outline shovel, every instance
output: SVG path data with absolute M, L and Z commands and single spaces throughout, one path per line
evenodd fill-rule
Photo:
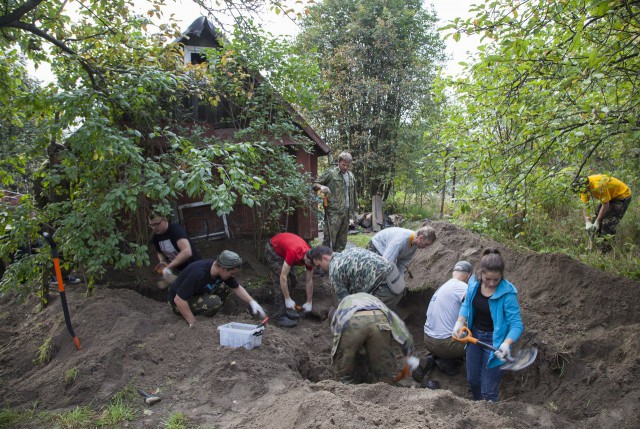
M 159 396 L 151 395 L 140 389 L 138 389 L 138 391 L 144 398 L 144 400 L 146 404 L 151 406 L 161 401 L 161 399 Z
M 506 356 L 505 358 L 507 363 L 500 366 L 500 369 L 516 371 L 526 368 L 534 362 L 537 356 L 538 350 L 534 346 L 521 349 L 515 356 Z M 470 330 L 464 325 L 459 332 L 465 335 L 459 338 L 453 337 L 454 340 L 465 343 L 469 343 L 469 342 L 478 346 L 494 352 L 498 351 L 498 349 L 490 345 L 480 341 L 472 336 Z

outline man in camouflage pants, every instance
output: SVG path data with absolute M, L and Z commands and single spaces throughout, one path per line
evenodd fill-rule
M 230 291 L 234 292 L 239 299 L 250 305 L 252 313 L 258 315 L 262 318 L 266 317 L 264 310 L 248 293 L 238 282 L 234 276 L 239 270 L 243 260 L 236 253 L 226 250 L 218 256 L 216 260 L 208 259 L 197 261 L 190 264 L 181 272 L 170 288 L 168 294 L 168 301 L 174 313 L 182 316 L 191 328 L 195 322 L 195 315 L 200 314 L 210 317 L 215 315 L 226 301 Z
M 338 158 L 338 165 L 327 170 L 314 181 L 313 189 L 321 191 L 327 198 L 327 207 L 325 207 L 325 221 L 327 225 L 324 232 L 323 241 L 324 246 L 331 247 L 334 251 L 339 252 L 345 249 L 347 241 L 347 237 L 349 225 L 349 221 L 357 208 L 356 184 L 354 175 L 349 170 L 352 160 L 352 156 L 346 152 L 342 152 Z
M 392 341 L 394 340 L 401 345 L 403 354 L 411 370 L 417 368 L 419 360 L 412 356 L 414 342 L 403 321 L 377 298 L 367 293 L 357 293 L 345 297 L 340 303 L 332 319 L 331 328 L 333 336 L 332 357 L 332 365 L 335 377 L 338 381 L 349 384 L 361 382 L 382 382 L 393 383 L 396 370 L 396 359 L 392 350 Z
M 381 256 L 365 249 L 359 248 L 348 249 L 343 252 L 333 252 L 330 248 L 323 246 L 313 248 L 309 256 L 315 265 L 328 273 L 338 299 L 342 299 L 348 295 L 360 292 L 368 293 L 377 297 L 388 307 L 394 310 L 404 294 L 405 287 L 403 274 L 399 272 L 395 264 L 388 261 Z

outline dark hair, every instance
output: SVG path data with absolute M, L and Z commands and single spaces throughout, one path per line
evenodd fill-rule
M 503 276 L 505 266 L 501 255 L 498 249 L 494 248 L 486 248 L 483 252 L 478 271 L 478 277 L 483 273 L 488 272 L 499 272 Z
M 318 246 L 314 248 L 307 252 L 308 257 L 311 261 L 320 260 L 321 260 L 324 255 L 331 255 L 333 252 L 331 248 L 324 246 Z

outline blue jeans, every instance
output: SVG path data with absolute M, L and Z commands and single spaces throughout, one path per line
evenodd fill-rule
M 500 383 L 502 375 L 502 371 L 499 367 L 493 368 L 487 368 L 487 366 L 491 351 L 490 351 L 468 342 L 466 356 L 467 380 L 473 396 L 473 400 L 486 400 L 496 402 L 498 401 Z M 491 344 L 493 343 L 492 337 L 493 333 L 479 330 L 475 328 L 471 330 L 473 336 L 484 343 Z

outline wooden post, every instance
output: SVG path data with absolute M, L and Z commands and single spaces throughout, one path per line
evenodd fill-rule
M 372 229 L 375 233 L 381 230 L 384 224 L 382 209 L 382 198 L 379 194 L 372 196 Z

